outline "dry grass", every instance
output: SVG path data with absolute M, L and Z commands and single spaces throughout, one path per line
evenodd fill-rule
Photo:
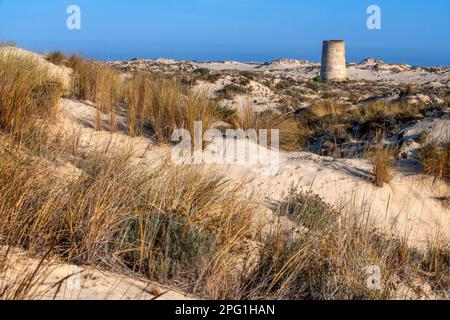
M 56 65 L 63 65 L 66 60 L 66 57 L 64 53 L 60 51 L 53 51 L 46 56 L 47 61 L 48 61 Z
M 308 112 L 312 115 L 319 118 L 322 118 L 326 116 L 338 116 L 343 114 L 348 110 L 348 106 L 329 100 L 325 100 L 314 104 L 309 108 Z
M 435 290 L 442 289 L 449 272 L 448 246 L 430 238 L 429 248 L 421 253 L 408 247 L 407 242 L 386 237 L 370 227 L 364 213 L 358 214 L 353 210 L 336 210 L 312 194 L 294 193 L 276 207 L 281 223 L 273 223 L 263 231 L 253 221 L 257 204 L 250 197 L 243 197 L 241 185 L 230 184 L 223 176 L 192 166 L 183 167 L 173 166 L 166 162 L 150 167 L 130 164 L 127 154 L 117 154 L 104 151 L 84 152 L 67 149 L 47 148 L 52 157 L 59 150 L 58 159 L 67 159 L 80 170 L 74 175 L 57 175 L 52 162 L 29 156 L 25 149 L 18 150 L 13 141 L 3 140 L 0 155 L 0 206 L 2 210 L 0 221 L 0 238 L 5 243 L 39 254 L 51 249 L 51 253 L 69 263 L 119 270 L 127 269 L 153 280 L 169 284 L 202 297 L 217 299 L 360 299 L 393 298 L 399 281 L 406 284 L 418 278 L 430 283 Z M 382 270 L 381 290 L 368 289 L 366 284 L 367 276 L 365 270 L 374 264 Z M 305 231 L 294 232 L 282 224 L 282 219 L 289 219 Z
M 287 151 L 291 151 L 298 150 L 300 133 L 298 125 L 292 114 L 281 114 L 272 110 L 267 110 L 259 113 L 254 111 L 251 105 L 248 104 L 243 106 L 235 116 L 233 126 L 239 129 L 245 130 L 254 129 L 257 131 L 264 129 L 269 131 L 269 142 L 270 140 L 270 130 L 279 130 L 280 138 L 280 148 Z
M 67 59 L 66 65 L 74 70 L 74 75 L 72 81 L 72 96 L 77 99 L 86 100 L 90 101 L 96 104 L 97 110 L 97 115 L 95 125 L 96 130 L 103 130 L 103 114 L 109 115 L 111 120 L 110 130 L 113 132 L 117 131 L 117 116 L 120 111 L 120 105 L 126 96 L 126 92 L 118 72 L 102 64 L 85 60 L 78 56 L 73 55 Z
M 44 119 L 48 122 L 55 118 L 57 111 L 57 105 L 61 96 L 62 88 L 61 84 L 54 80 L 48 78 L 46 70 L 39 66 L 36 62 L 31 59 L 4 54 L 0 56 L 0 129 L 5 130 L 20 140 L 27 139 L 29 135 L 36 132 L 36 127 L 45 125 Z
M 419 156 L 419 160 L 422 166 L 423 171 L 425 174 L 433 176 L 436 179 L 442 179 L 450 183 L 450 141 L 447 142 L 442 144 L 433 143 L 429 143 L 423 147 L 420 151 Z
M 166 79 L 159 76 L 154 76 L 147 81 L 147 90 L 140 89 L 139 92 L 146 92 L 139 100 L 141 108 L 144 118 L 149 124 L 154 134 L 155 140 L 159 143 L 170 143 L 172 134 L 175 129 L 187 129 L 194 137 L 194 123 L 198 121 L 202 122 L 203 132 L 211 127 L 213 123 L 217 120 L 217 113 L 214 103 L 208 99 L 205 93 L 189 90 L 182 86 L 180 82 L 174 79 Z M 135 88 L 142 87 L 142 79 Z
M 18 143 L 17 137 L 24 137 L 22 129 L 31 137 L 39 131 L 36 124 L 53 117 L 61 91 L 29 60 L 0 56 L 0 209 L 0 243 L 12 247 L 19 247 L 44 258 L 51 253 L 65 262 L 137 273 L 206 298 L 249 299 L 358 299 L 393 298 L 399 282 L 408 284 L 417 279 L 424 280 L 437 290 L 443 289 L 449 276 L 449 247 L 434 237 L 423 251 L 409 248 L 406 241 L 388 237 L 374 230 L 367 224 L 366 215 L 355 210 L 336 210 L 312 194 L 294 193 L 277 206 L 278 222 L 262 227 L 256 223 L 258 202 L 242 191 L 243 185 L 233 184 L 223 176 L 200 167 L 172 165 L 165 161 L 151 166 L 131 161 L 128 153 L 117 154 L 107 150 L 80 150 L 77 146 L 78 137 L 46 137 L 34 143 L 40 153 L 33 152 L 28 144 Z M 74 94 L 81 99 L 93 99 L 101 113 L 118 113 L 123 102 L 130 121 L 135 121 L 133 134 L 139 134 L 145 124 L 150 125 L 158 142 L 167 142 L 175 128 L 186 128 L 192 132 L 193 121 L 204 121 L 204 129 L 217 118 L 217 108 L 202 94 L 188 91 L 175 80 L 144 74 L 137 74 L 125 89 L 114 71 L 72 56 L 67 62 L 76 72 Z M 256 114 L 250 109 L 235 118 L 235 126 L 244 129 L 281 129 L 281 145 L 295 147 L 298 129 L 294 120 L 270 111 Z M 16 278 L 16 287 L 0 285 L 0 297 L 6 299 L 27 299 L 38 281 L 37 269 Z M 374 264 L 382 270 L 381 288 L 373 291 L 367 287 L 365 270 Z M 379 147 L 380 160 L 375 162 L 384 183 L 391 159 L 388 150 Z M 11 267 L 11 261 L 0 255 L 0 280 Z M 283 224 L 286 218 L 301 230 L 295 233 Z
M 374 183 L 379 187 L 383 187 L 385 183 L 389 183 L 393 177 L 392 169 L 392 165 L 394 158 L 394 150 L 390 147 L 382 145 L 384 144 L 380 144 L 375 147 L 373 151 L 370 152 L 370 156 L 372 165 L 372 171 L 374 178 Z
M 217 251 L 247 234 L 254 208 L 250 200 L 241 197 L 240 186 L 232 186 L 222 176 L 207 172 L 195 167 L 173 167 L 166 163 L 154 168 L 130 165 L 126 155 L 101 153 L 83 154 L 80 158 L 62 154 L 61 157 L 73 158 L 73 164 L 81 170 L 81 174 L 63 180 L 55 172 L 55 168 L 46 162 L 28 156 L 26 152 L 18 152 L 13 144 L 5 144 L 0 155 L 0 206 L 2 210 L 0 221 L 0 238 L 11 245 L 25 248 L 31 252 L 38 253 L 49 249 L 68 263 L 108 267 L 127 268 L 162 282 L 176 283 L 188 291 L 201 284 L 199 276 L 207 270 Z
M 399 282 L 408 283 L 419 278 L 429 282 L 436 291 L 446 289 L 446 279 L 449 275 L 450 252 L 448 244 L 444 244 L 433 238 L 424 254 L 415 249 L 409 248 L 406 241 L 387 237 L 371 228 L 366 220 L 367 214 L 363 212 L 359 214 L 345 210 L 337 210 L 329 206 L 318 197 L 307 193 L 294 193 L 284 202 L 279 204 L 278 209 L 280 216 L 286 217 L 305 228 L 303 232 L 293 234 L 291 229 L 282 228 L 282 224 L 274 225 L 271 231 L 263 237 L 257 260 L 253 270 L 243 279 L 236 296 L 229 296 L 224 298 L 268 299 L 390 299 L 397 296 L 396 290 Z M 380 288 L 369 288 L 367 269 L 372 266 L 377 266 L 381 270 Z

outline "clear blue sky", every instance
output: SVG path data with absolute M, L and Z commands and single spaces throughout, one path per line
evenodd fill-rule
M 367 57 L 374 57 L 391 62 L 404 62 L 419 65 L 450 65 L 450 0 L 293 0 L 70 0 L 48 0 L 44 1 L 26 0 L 0 0 L 0 39 L 15 41 L 20 47 L 41 51 L 60 49 L 69 53 L 80 53 L 90 58 L 109 59 L 125 59 L 135 57 L 145 57 L 150 58 L 164 56 L 178 59 L 264 61 L 285 57 L 320 61 L 322 39 L 343 39 L 347 41 L 348 57 L 350 61 L 358 61 Z M 70 32 L 66 27 L 66 8 L 71 4 L 80 5 L 82 12 L 82 30 Z M 366 26 L 366 8 L 373 3 L 382 8 L 382 30 L 368 30 Z

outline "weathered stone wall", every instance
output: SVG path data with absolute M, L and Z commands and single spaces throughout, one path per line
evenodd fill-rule
M 341 40 L 332 40 L 330 41 L 324 41 L 323 46 L 322 60 L 321 69 L 321 75 L 322 79 L 326 80 L 339 81 L 344 81 L 347 79 L 346 62 L 346 55 L 345 42 Z

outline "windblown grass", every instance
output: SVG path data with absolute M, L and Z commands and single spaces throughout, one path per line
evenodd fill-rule
M 450 141 L 441 144 L 435 143 L 429 143 L 424 146 L 420 151 L 419 156 L 419 160 L 422 166 L 423 172 L 428 175 L 432 176 L 436 179 L 442 179 L 447 182 L 450 182 Z
M 402 296 L 398 291 L 398 282 L 409 283 L 419 278 L 428 281 L 436 291 L 446 289 L 446 279 L 449 275 L 450 253 L 448 243 L 441 243 L 435 239 L 431 240 L 428 247 L 422 251 L 410 248 L 405 240 L 391 238 L 373 229 L 367 222 L 367 214 L 362 212 L 360 215 L 343 209 L 337 210 L 324 203 L 319 197 L 306 193 L 292 193 L 290 197 L 278 207 L 279 215 L 288 218 L 304 228 L 302 231 L 293 234 L 291 229 L 282 228 L 282 224 L 277 225 L 263 238 L 258 257 L 253 270 L 243 281 L 238 288 L 245 288 L 236 296 L 227 298 L 268 299 L 389 299 Z M 379 283 L 370 281 L 370 270 L 380 270 Z
M 13 145 L 5 145 L 0 155 L 0 206 L 2 210 L 0 221 L 0 238 L 11 245 L 24 248 L 35 253 L 48 249 L 68 263 L 87 265 L 126 267 L 150 278 L 169 283 L 178 283 L 189 290 L 198 285 L 199 277 L 206 270 L 219 249 L 247 234 L 254 207 L 249 200 L 241 195 L 240 187 L 231 185 L 221 176 L 193 167 L 173 167 L 166 163 L 154 168 L 130 165 L 126 155 L 98 153 L 85 154 L 73 163 L 82 171 L 77 175 L 69 175 L 70 179 L 63 179 L 55 173 L 55 168 L 16 150 Z
M 55 118 L 57 111 L 57 105 L 62 93 L 62 87 L 59 82 L 48 78 L 46 70 L 40 66 L 34 60 L 7 54 L 0 54 L 0 128 L 16 137 L 18 139 L 26 139 L 28 135 L 35 133 L 38 126 L 42 126 L 51 121 Z
M 345 105 L 329 100 L 314 104 L 299 115 L 300 141 L 301 147 L 307 148 L 311 145 L 321 145 L 319 153 L 323 155 L 330 155 L 335 156 L 340 153 L 339 148 L 355 141 L 365 141 L 372 144 L 377 142 L 377 137 L 382 134 L 395 134 L 400 126 L 415 120 L 419 119 L 429 111 L 439 110 L 441 106 L 434 107 L 421 104 L 411 104 L 400 102 L 375 102 L 370 104 L 358 106 L 354 108 L 349 108 Z M 359 154 L 363 151 L 359 149 Z
M 268 110 L 261 112 L 254 112 L 254 111 L 251 105 L 244 105 L 234 118 L 234 127 L 244 130 L 254 129 L 258 132 L 263 129 L 268 130 L 269 136 L 269 142 L 270 140 L 270 130 L 279 130 L 280 143 L 279 144 L 281 149 L 288 151 L 298 150 L 299 144 L 299 139 L 300 133 L 298 125 L 292 114 L 281 114 L 272 110 Z
M 37 259 L 31 263 L 32 260 L 23 253 L 10 246 L 0 246 L 0 300 L 26 300 L 41 299 L 47 292 L 41 288 L 47 279 L 50 270 L 47 265 L 47 255 L 45 254 L 39 259 Z

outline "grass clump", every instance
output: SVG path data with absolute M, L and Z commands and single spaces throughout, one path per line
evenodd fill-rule
M 442 179 L 447 182 L 450 182 L 450 141 L 440 144 L 431 142 L 422 147 L 419 153 L 419 161 L 422 167 L 423 172 L 428 175 L 432 176 L 436 179 Z
M 323 78 L 319 75 L 318 75 L 314 77 L 313 80 L 315 82 L 324 82 Z
M 263 129 L 268 130 L 268 139 L 270 142 L 270 130 L 279 130 L 279 137 L 280 139 L 279 144 L 281 149 L 288 151 L 297 150 L 299 145 L 299 137 L 300 133 L 298 125 L 292 114 L 282 114 L 272 110 L 266 110 L 262 112 L 254 112 L 254 111 L 251 105 L 248 104 L 243 106 L 235 116 L 233 124 L 235 128 L 245 130 L 253 129 L 257 132 Z
M 335 117 L 339 116 L 343 114 L 347 111 L 348 107 L 349 106 L 345 105 L 331 101 L 332 100 L 325 100 L 314 104 L 309 108 L 308 112 L 313 116 L 318 118 L 322 118 L 327 116 L 331 116 Z
M 49 78 L 45 69 L 38 65 L 36 61 L 30 59 L 7 54 L 2 54 L 0 57 L 0 129 L 1 129 L 11 134 L 20 140 L 26 139 L 33 133 L 35 133 L 38 126 L 43 126 L 55 118 L 57 111 L 57 105 L 62 94 L 62 85 L 57 81 Z
M 389 183 L 393 178 L 392 167 L 394 156 L 394 150 L 390 147 L 382 145 L 384 144 L 380 144 L 374 148 L 374 150 L 370 153 L 372 168 L 372 172 L 374 177 L 374 181 L 375 185 L 379 187 L 383 187 L 385 183 Z
M 65 63 L 66 59 L 66 57 L 64 53 L 60 51 L 53 51 L 46 56 L 47 61 L 48 61 L 56 65 L 62 65 Z
M 72 96 L 77 99 L 90 101 L 96 104 L 97 110 L 97 115 L 95 125 L 96 130 L 103 130 L 103 114 L 109 115 L 111 120 L 110 130 L 114 133 L 117 129 L 117 116 L 120 111 L 120 104 L 123 99 L 123 84 L 119 77 L 119 73 L 113 69 L 99 63 L 86 60 L 76 55 L 73 55 L 67 59 L 66 65 L 74 70 L 72 89 Z

